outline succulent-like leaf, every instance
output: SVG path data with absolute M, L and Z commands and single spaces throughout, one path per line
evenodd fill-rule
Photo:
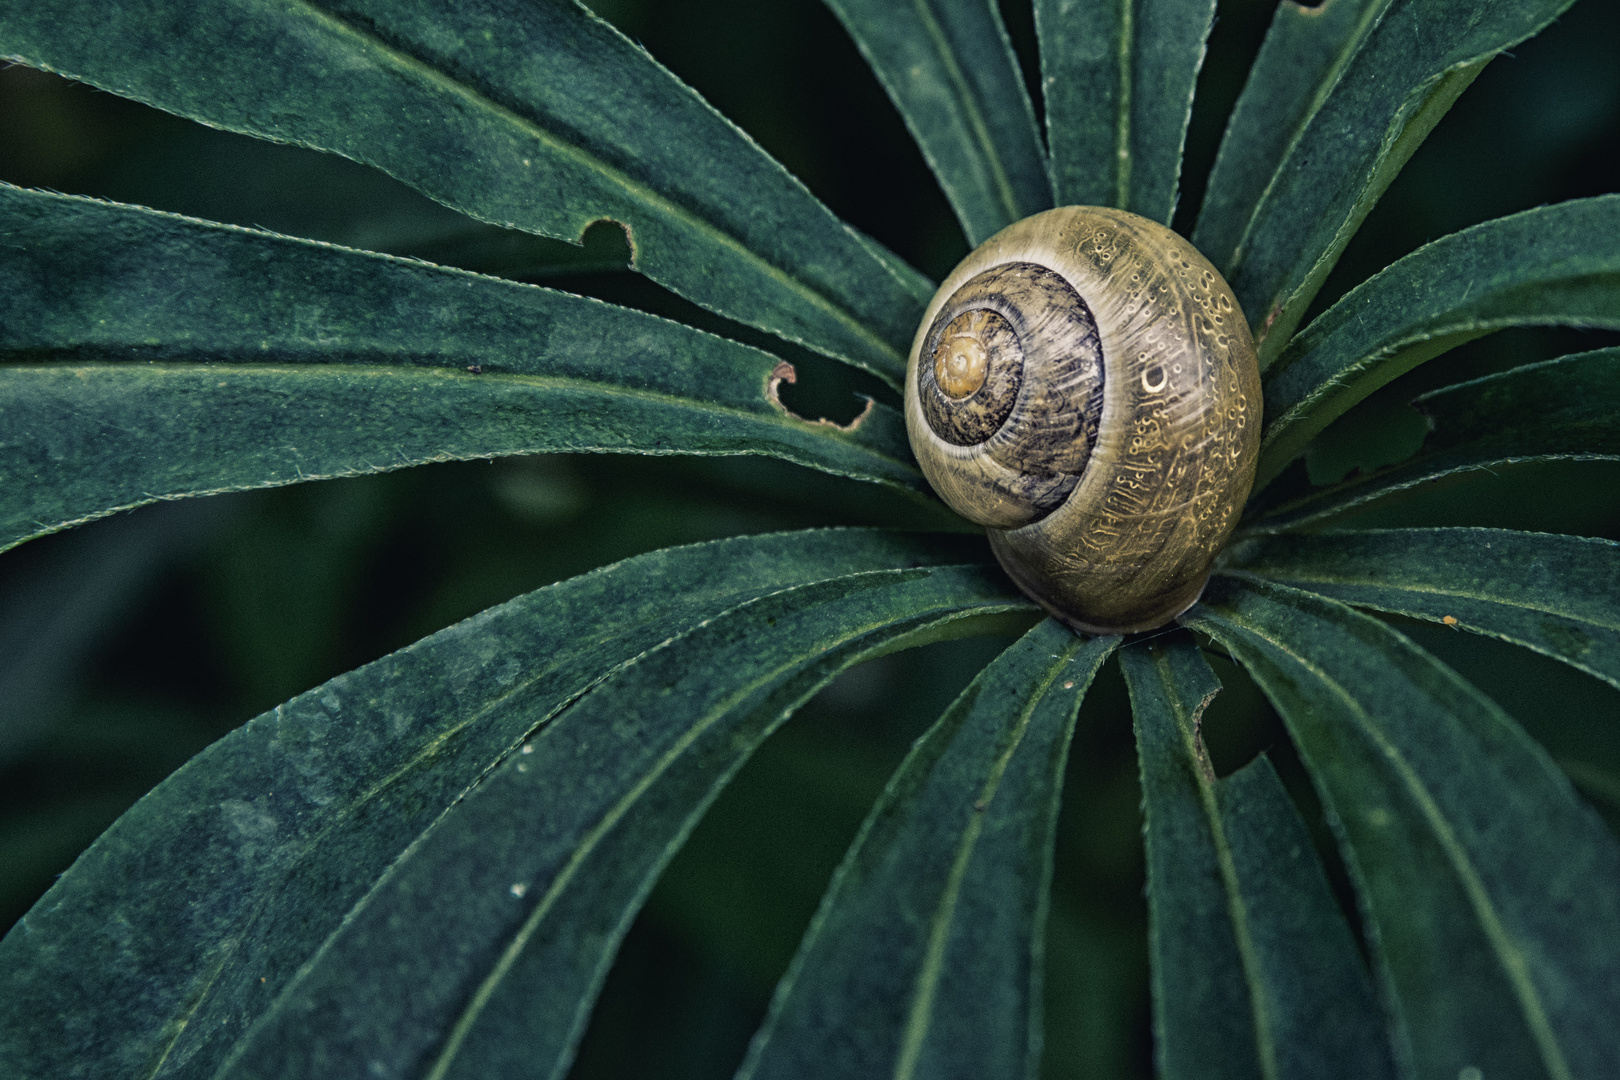
M 1200 737 L 1201 714 L 1221 685 L 1190 640 L 1162 638 L 1122 651 L 1121 663 L 1131 694 L 1141 768 L 1147 854 L 1157 1073 L 1164 1080 L 1200 1080 L 1301 1077 L 1371 1080 L 1396 1075 L 1388 1036 L 1352 934 L 1337 906 L 1303 822 L 1264 755 L 1228 778 L 1216 779 Z
M 1498 465 L 1546 459 L 1609 460 L 1620 458 L 1620 427 L 1614 423 L 1620 412 L 1620 348 L 1610 348 L 1534 364 L 1433 391 L 1414 400 L 1413 405 L 1425 415 L 1432 428 L 1415 457 L 1255 513 L 1243 526 L 1249 532 L 1272 532 L 1301 528 L 1379 497 L 1451 474 Z
M 485 221 L 575 241 L 593 221 L 612 218 L 628 230 L 635 267 L 707 308 L 899 380 L 913 330 L 932 287 L 847 228 L 762 150 L 629 40 L 575 2 L 508 4 L 493 0 L 330 0 L 294 4 L 265 0 L 133 0 L 110 7 L 95 0 L 66 0 L 49 6 L 12 4 L 0 9 L 0 47 L 6 58 L 52 71 L 217 127 L 338 153 L 381 169 L 448 205 Z
M 1034 1077 L 1039 1065 L 1041 964 L 1056 818 L 1068 745 L 1081 700 L 1096 672 L 1118 644 L 1118 637 L 1082 638 L 1048 618 L 987 666 L 912 750 L 870 814 L 828 890 L 738 1079 L 917 1077 Z
M 0 186 L 0 291 L 8 305 L 0 326 L 0 360 L 23 361 L 0 368 L 0 548 L 105 513 L 161 499 L 397 468 L 429 461 L 548 451 L 732 454 L 763 453 L 917 492 L 924 490 L 896 411 L 877 404 L 849 430 L 793 416 L 774 399 L 777 357 L 646 314 L 567 294 L 413 262 L 88 200 Z
M 1192 237 L 1194 245 L 1220 267 L 1227 265 L 1257 206 L 1292 147 L 1299 139 L 1371 29 L 1392 0 L 1325 0 L 1309 8 L 1291 0 L 1281 0 L 1226 127 Z
M 1284 350 L 1265 386 L 1266 416 L 1256 487 L 1266 484 L 1334 419 L 1396 377 L 1462 343 L 1508 326 L 1551 325 L 1620 329 L 1620 194 L 1538 208 L 1467 229 L 1425 246 L 1358 286 L 1303 330 Z
M 1620 544 L 1607 540 L 1479 528 L 1376 530 L 1258 538 L 1243 542 L 1230 553 L 1229 568 L 1316 592 L 1354 605 L 1443 623 L 1513 642 L 1565 662 L 1620 688 Z
M 899 4 L 882 0 L 826 0 L 857 44 L 901 114 L 956 213 L 970 246 L 976 246 L 1003 227 L 1053 205 L 1045 158 L 1028 93 L 994 0 L 912 0 Z
M 1574 0 L 1534 0 L 1481 6 L 1476 0 L 1391 0 L 1348 57 L 1278 164 L 1239 234 L 1225 229 L 1226 243 L 1201 249 L 1229 280 L 1256 336 L 1263 365 L 1285 346 L 1326 276 L 1377 199 L 1450 106 L 1495 54 L 1537 33 Z
M 1114 206 L 1168 224 L 1176 207 L 1183 146 L 1190 119 L 1194 92 L 1216 6 L 1214 0 L 1034 0 L 1053 183 L 1057 204 Z
M 1185 621 L 1218 639 L 1245 665 L 1279 711 L 1334 821 L 1367 917 L 1370 941 L 1399 1016 L 1410 1064 L 1418 1076 L 1604 1078 L 1620 1058 L 1620 983 L 1620 845 L 1539 746 L 1490 700 L 1396 631 L 1332 600 L 1280 586 L 1219 578 Z
M 156 789 L 103 836 L 0 943 L 0 1058 L 17 1077 L 214 1076 L 223 1065 L 249 1076 L 301 1055 L 311 1075 L 365 1075 L 371 1062 L 444 1061 L 461 1068 L 511 1047 L 566 1057 L 615 943 L 656 872 L 725 777 L 800 698 L 861 653 L 967 627 L 963 617 L 1031 608 L 994 576 L 962 562 L 962 542 L 851 530 L 738 539 L 653 553 L 526 595 L 302 695 L 224 738 Z M 559 948 L 574 959 L 546 975 L 546 1006 L 532 1024 L 510 1021 L 507 975 L 532 992 L 527 965 Z

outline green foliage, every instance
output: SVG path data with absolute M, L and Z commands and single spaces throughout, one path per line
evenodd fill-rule
M 1283 534 L 1249 541 L 1233 550 L 1229 573 L 1243 570 L 1363 607 L 1459 626 L 1500 638 L 1562 660 L 1620 688 L 1620 636 L 1610 598 L 1620 592 L 1620 564 L 1613 541 L 1488 529 L 1402 529 L 1305 535 Z
M 1289 343 L 1266 383 L 1267 422 L 1256 485 L 1266 484 L 1323 429 L 1370 393 L 1420 364 L 1474 338 L 1513 326 L 1556 325 L 1620 329 L 1620 246 L 1603 240 L 1620 232 L 1620 197 L 1604 197 L 1533 210 L 1472 228 L 1428 245 L 1351 291 Z
M 1424 415 L 1430 430 L 1415 454 L 1405 461 L 1312 492 L 1279 507 L 1259 512 L 1252 521 L 1257 532 L 1299 527 L 1384 495 L 1460 472 L 1509 463 L 1553 459 L 1613 459 L 1620 455 L 1613 419 L 1620 404 L 1620 350 L 1611 348 L 1529 365 L 1434 391 L 1414 399 L 1412 405 Z
M 1032 108 L 998 10 L 982 0 L 950 0 L 906 6 L 867 0 L 830 0 L 829 6 L 838 14 L 909 124 L 915 138 L 955 208 L 968 243 L 975 246 L 1005 226 L 1052 206 L 1052 190 Z
M 1216 6 L 1209 0 L 1142 0 L 1121 4 L 1092 0 L 1035 0 L 1035 15 L 1040 34 L 1043 87 L 1047 96 L 1047 126 L 1053 161 L 1053 187 L 1058 205 L 1113 205 L 1168 224 L 1175 207 L 1183 144 L 1192 108 L 1195 83 Z
M 914 748 L 873 808 L 828 892 L 738 1077 L 866 1077 L 873 1061 L 892 1061 L 894 1076 L 1022 1075 L 1038 1068 L 1040 1047 L 1030 1020 L 1039 1012 L 1041 949 L 1049 888 L 1058 791 L 1078 708 L 1097 670 L 1119 644 L 1117 636 L 1083 640 L 1049 617 L 983 670 Z
M 1230 648 L 1272 698 L 1322 792 L 1368 915 L 1376 969 L 1393 997 L 1398 1053 L 1419 1076 L 1447 1075 L 1460 1060 L 1490 1076 L 1600 1076 L 1620 1055 L 1620 1032 L 1614 1028 L 1613 975 L 1620 957 L 1620 847 L 1549 757 L 1499 708 L 1449 669 L 1386 625 L 1334 601 L 1272 584 L 1249 585 L 1221 579 L 1188 622 Z
M 610 26 L 572 4 L 367 3 L 289 6 L 263 0 L 229 4 L 120 3 L 111 13 L 85 0 L 78 4 L 15 8 L 0 23 L 8 56 L 228 130 L 335 152 L 382 169 L 446 204 L 482 220 L 572 240 L 604 217 L 623 223 L 630 235 L 636 268 L 707 307 L 898 378 L 928 285 L 884 259 L 737 130 Z M 73 26 L 98 27 L 96 35 L 63 33 Z
M 1259 1065 L 1263 1075 L 1377 1078 L 1395 1075 L 1370 983 L 1297 812 L 1264 754 L 1226 778 L 1217 779 L 1199 731 L 1203 712 L 1222 687 L 1192 642 L 1179 639 L 1126 651 L 1121 660 L 1131 691 L 1143 777 L 1154 971 L 1161 1074 L 1167 1077 L 1248 1077 Z M 1228 1018 L 1222 1026 L 1207 1022 L 1211 1015 Z
M 1294 101 L 1280 107 L 1277 120 L 1289 128 L 1289 144 L 1266 183 L 1251 199 L 1223 197 L 1220 173 L 1212 177 L 1210 210 L 1202 213 L 1193 241 L 1226 276 L 1256 332 L 1263 367 L 1285 347 L 1336 260 L 1376 201 L 1447 110 L 1496 54 L 1535 34 L 1574 0 L 1529 0 L 1483 7 L 1469 0 L 1370 0 L 1349 33 L 1323 18 L 1321 37 L 1343 41 L 1320 80 L 1297 82 L 1290 91 L 1309 91 L 1310 105 L 1302 109 Z M 1270 78 L 1245 87 L 1256 111 L 1277 86 Z M 1230 183 L 1251 192 L 1254 186 L 1234 167 Z M 1228 154 L 1241 155 L 1241 145 L 1234 143 Z
M 1130 640 L 1074 636 L 1015 592 L 978 538 L 950 532 L 765 528 L 766 515 L 705 524 L 709 543 L 666 523 L 653 549 L 618 562 L 623 522 L 584 532 L 575 551 L 503 551 L 507 564 L 558 567 L 481 580 L 482 614 L 432 609 L 423 640 L 332 678 L 213 741 L 111 824 L 0 942 L 0 1061 L 17 1077 L 563 1077 L 573 1068 L 614 964 L 655 887 L 702 924 L 724 903 L 708 876 L 745 849 L 763 897 L 716 933 L 775 994 L 739 1076 L 1025 1077 L 1127 1067 L 1117 1031 L 1082 1049 L 1084 1022 L 1047 1006 L 1129 994 L 1122 948 L 1052 887 L 1107 820 L 1061 821 L 1092 761 L 1071 760 L 1070 741 L 1107 736 L 1082 713 L 1129 693 L 1142 803 L 1155 1066 L 1162 1077 L 1603 1078 L 1620 1056 L 1620 842 L 1584 796 L 1620 813 L 1613 692 L 1620 687 L 1620 547 L 1611 539 L 1483 527 L 1323 530 L 1357 514 L 1442 503 L 1447 483 L 1503 464 L 1619 459 L 1620 348 L 1459 368 L 1454 350 L 1497 330 L 1537 326 L 1620 330 L 1620 195 L 1529 209 L 1434 240 L 1311 314 L 1313 301 L 1380 196 L 1487 62 L 1560 16 L 1570 0 L 1330 0 L 1310 10 L 1283 0 L 1227 122 L 1191 236 L 1234 284 L 1268 364 L 1262 473 L 1239 535 L 1182 627 Z M 372 242 L 331 243 L 0 182 L 0 548 L 146 503 L 462 460 L 578 452 L 782 461 L 637 496 L 693 508 L 727 482 L 751 512 L 798 489 L 795 519 L 957 529 L 912 462 L 892 391 L 932 284 L 887 247 L 845 224 L 769 154 L 627 36 L 571 0 L 350 0 L 305 4 L 69 0 L 0 9 L 0 55 L 232 132 L 346 157 L 401 181 L 311 154 L 309 168 L 351 178 L 392 224 Z M 1215 5 L 1208 0 L 1041 0 L 1003 7 L 989 0 L 827 1 L 912 133 L 968 243 L 1054 203 L 1101 202 L 1173 222 Z M 887 780 L 874 762 L 785 741 L 842 671 L 856 677 L 923 645 L 950 659 L 916 700 L 939 715 Z M 789 888 L 780 842 L 708 813 L 719 799 L 769 806 L 745 770 L 772 756 L 825 817 L 861 823 L 841 863 Z M 1523 725 L 1440 657 L 1467 645 L 1527 649 L 1603 704 Z M 355 522 L 333 529 L 326 574 L 293 569 L 295 617 L 251 619 L 244 652 L 300 637 L 304 687 L 329 674 L 309 607 L 339 603 L 367 541 Z M 1414 447 L 1354 446 L 1361 470 L 1314 488 L 1296 459 L 1395 415 L 1425 425 Z M 582 496 L 541 457 L 509 477 L 513 505 L 564 522 Z M 858 417 L 816 421 L 797 378 L 869 396 Z M 525 283 L 622 263 L 599 221 L 633 268 L 596 282 L 616 303 Z M 0 681 L 42 686 L 48 657 L 1 635 Z M 1226 711 L 1264 698 L 1280 725 L 1241 738 Z M 1038 65 L 1046 147 L 1014 45 L 1028 32 Z M 156 727 L 132 740 L 166 773 L 177 741 Z M 112 812 L 90 801 L 62 811 L 63 829 L 87 829 Z M 0 759 L 25 734 L 0 692 Z M 996 659 L 938 650 L 1020 634 Z M 41 600 L 15 617 L 66 643 Z M 92 574 L 76 594 L 88 612 L 110 587 Z M 36 829 L 0 853 L 65 844 Z M 119 558 L 157 558 L 132 526 Z M 826 885 L 818 912 L 779 914 Z M 539 236 L 593 245 L 569 255 Z
M 925 490 L 896 409 L 876 404 L 853 433 L 796 418 L 764 394 L 778 360 L 768 354 L 630 310 L 531 286 L 121 207 L 0 186 L 0 225 L 18 247 L 0 268 L 0 288 L 19 305 L 0 332 L 0 345 L 9 355 L 56 363 L 7 366 L 0 473 L 6 493 L 0 547 L 141 502 L 363 473 L 432 461 L 563 450 L 767 454 L 915 491 Z M 40 484 L 42 459 L 62 463 Z

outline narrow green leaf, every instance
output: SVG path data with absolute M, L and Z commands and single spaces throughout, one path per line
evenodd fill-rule
M 739 1073 L 740 1078 L 1034 1077 L 1040 1058 L 1041 957 L 1063 767 L 1081 697 L 1119 638 L 1081 638 L 1048 618 L 988 666 L 912 750 L 861 828 L 775 997 L 770 1014 Z
M 1242 527 L 1249 533 L 1268 533 L 1303 527 L 1385 495 L 1456 473 L 1511 463 L 1553 459 L 1599 460 L 1620 458 L 1620 429 L 1613 420 L 1620 412 L 1620 348 L 1610 348 L 1529 365 L 1434 391 L 1411 403 L 1426 417 L 1432 430 L 1415 456 L 1391 467 L 1318 490 L 1281 505 L 1257 511 Z
M 1184 638 L 1159 639 L 1124 651 L 1120 660 L 1131 694 L 1143 786 L 1157 1069 L 1162 1080 L 1303 1077 L 1366 1080 L 1396 1075 L 1383 1020 L 1349 928 L 1339 911 L 1306 829 L 1269 762 L 1263 756 L 1232 776 L 1217 781 L 1200 737 L 1201 715 L 1221 686 L 1193 644 Z
M 220 1077 L 353 1077 L 366 1071 L 440 1078 L 565 1074 L 617 945 L 658 876 L 714 797 L 769 733 L 839 672 L 873 654 L 971 632 L 970 617 L 1024 611 L 1031 607 L 984 568 L 944 568 L 872 573 L 794 587 L 744 604 L 639 657 L 557 717 L 412 844 L 289 984 L 220 1070 Z
M 1214 775 L 1197 732 L 1202 713 L 1222 687 L 1195 648 L 1183 640 L 1168 648 L 1137 647 L 1123 651 L 1120 662 L 1130 691 L 1142 781 L 1149 912 L 1149 950 L 1152 979 L 1156 1068 L 1163 1080 L 1275 1077 L 1274 1063 L 1262 1064 L 1255 995 L 1245 968 L 1250 918 L 1236 889 L 1235 872 L 1213 800 Z
M 1343 1077 L 1347 1080 L 1371 1080 L 1399 1075 L 1387 1025 L 1353 935 L 1337 904 L 1306 827 L 1269 759 L 1263 756 L 1216 784 L 1215 795 L 1247 912 L 1257 981 L 1268 987 L 1263 1023 L 1275 1055 L 1276 1077 Z
M 1216 7 L 1215 0 L 1035 0 L 1053 184 L 1057 205 L 1098 205 L 1122 208 L 1168 225 L 1175 210 L 1183 150 L 1196 85 Z
M 937 607 L 1026 607 L 965 569 L 929 571 L 970 557 L 983 546 L 859 529 L 737 539 L 652 553 L 528 594 L 298 697 L 222 739 L 158 787 L 92 846 L 0 944 L 0 1057 L 18 1077 L 212 1076 L 262 1016 L 283 998 L 303 965 L 332 951 L 323 945 L 364 897 L 405 874 L 389 868 L 426 838 L 435 852 L 461 819 L 444 817 L 504 758 L 510 762 L 502 790 L 512 792 L 516 766 L 537 757 L 513 753 L 547 718 L 635 658 L 754 599 L 820 579 L 844 581 L 853 597 L 910 597 L 918 602 L 909 619 Z M 540 877 L 501 879 L 506 918 L 527 916 L 547 890 Z M 400 1009 L 444 985 L 392 982 L 387 997 Z M 473 848 L 458 872 L 517 873 Z M 418 944 L 475 928 L 452 921 L 421 929 Z M 515 809 L 511 831 L 492 831 L 488 844 L 509 843 L 533 807 Z M 648 721 L 619 717 L 597 726 L 602 739 Z M 447 877 L 417 899 L 453 902 Z M 395 1033 L 409 1039 L 443 1039 L 446 1028 Z M 360 1005 L 376 988 L 357 982 L 350 987 Z M 606 773 L 575 768 L 572 785 Z M 519 881 L 533 885 L 525 899 L 508 892 Z M 846 631 L 855 638 L 867 630 L 852 616 Z M 367 1049 L 387 1055 L 395 1035 Z M 520 801 L 553 805 L 525 790 Z M 575 1022 L 572 1014 L 554 1019 L 564 1030 Z
M 1530 0 L 1482 5 L 1475 0 L 1391 0 L 1349 57 L 1273 172 L 1240 233 L 1215 250 L 1202 248 L 1230 282 L 1255 333 L 1263 366 L 1275 358 L 1288 341 L 1321 284 L 1373 205 L 1453 102 L 1497 53 L 1539 32 L 1574 0 Z
M 1461 343 L 1510 326 L 1555 325 L 1620 329 L 1620 194 L 1543 207 L 1482 224 L 1431 243 L 1358 286 L 1301 332 L 1279 356 L 1276 373 L 1266 380 L 1266 419 L 1256 486 L 1265 485 L 1333 421 L 1384 384 Z
M 555 450 L 719 454 L 765 453 L 834 473 L 923 492 L 897 411 L 877 404 L 849 430 L 792 416 L 773 397 L 777 357 L 645 314 L 568 294 L 382 256 L 87 200 L 0 186 L 0 360 L 0 374 L 0 548 L 102 514 L 161 499 L 391 469 L 424 462 Z
M 7 59 L 57 72 L 215 127 L 331 151 L 377 167 L 446 204 L 484 221 L 575 241 L 594 220 L 613 219 L 628 228 L 636 269 L 707 308 L 868 368 L 897 383 L 927 293 L 846 227 L 753 142 L 611 26 L 572 1 L 512 5 L 494 0 L 130 0 L 110 8 L 97 0 L 65 0 L 46 6 L 13 3 L 0 10 L 0 44 Z
M 1620 846 L 1540 747 L 1497 707 L 1449 669 L 1383 623 L 1328 599 L 1279 586 L 1219 578 L 1186 622 L 1220 641 L 1246 666 L 1279 711 L 1333 818 L 1368 919 L 1370 942 L 1402 1023 L 1404 1042 L 1416 1075 L 1426 1077 L 1602 1078 L 1620 1058 L 1620 981 Z
M 1220 268 L 1227 268 L 1253 213 L 1286 158 L 1391 0 L 1326 0 L 1311 8 L 1289 0 L 1281 0 L 1228 122 L 1211 174 L 1192 238 L 1194 245 Z
M 1229 553 L 1228 571 L 1277 580 L 1358 606 L 1439 622 L 1509 641 L 1568 663 L 1620 688 L 1620 544 L 1607 540 L 1478 528 L 1379 530 L 1257 538 L 1240 543 Z
M 1033 109 L 1004 26 L 994 0 L 911 0 L 898 4 L 881 0 L 827 0 L 896 105 L 953 207 L 971 247 L 1008 225 L 1052 206 L 1052 195 Z

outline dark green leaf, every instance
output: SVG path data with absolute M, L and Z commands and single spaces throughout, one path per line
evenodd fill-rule
M 1035 0 L 1035 14 L 1039 40 L 1053 183 L 1057 204 L 1114 206 L 1169 224 L 1176 204 L 1183 146 L 1191 114 L 1193 95 L 1216 5 L 1211 0 Z
M 1083 639 L 1048 618 L 984 669 L 909 755 L 862 827 L 808 932 L 738 1077 L 862 1077 L 1033 1077 L 1039 1063 L 1040 968 L 1061 777 L 1079 703 L 1097 670 L 1119 642 L 1117 637 Z
M 119 206 L 0 186 L 0 298 L 0 357 L 31 362 L 0 367 L 0 547 L 122 508 L 161 499 L 390 469 L 430 461 L 556 450 L 718 454 L 767 453 L 837 474 L 923 491 L 897 412 L 877 404 L 849 430 L 792 416 L 774 400 L 775 356 L 651 316 L 568 294 L 396 259 Z
M 1602 1078 L 1620 1056 L 1620 981 L 1620 846 L 1551 760 L 1507 715 L 1443 664 L 1382 623 L 1325 598 L 1286 588 L 1219 577 L 1186 621 L 1220 641 L 1246 666 L 1280 712 L 1335 823 L 1368 919 L 1370 943 L 1393 998 L 1415 1074 L 1426 1077 Z
M 1249 532 L 1273 532 L 1302 527 L 1379 497 L 1452 474 L 1510 463 L 1552 459 L 1620 459 L 1620 428 L 1614 421 L 1620 413 L 1620 347 L 1533 364 L 1430 392 L 1412 403 L 1426 417 L 1432 430 L 1415 456 L 1397 465 L 1329 487 L 1255 514 L 1244 526 Z
M 1368 212 L 1424 138 L 1493 56 L 1541 30 L 1574 0 L 1530 0 L 1482 5 L 1475 0 L 1392 0 L 1340 69 L 1330 88 L 1291 142 L 1239 233 L 1216 251 L 1201 247 L 1230 282 L 1255 334 L 1264 366 L 1285 346 L 1326 276 Z
M 999 576 L 979 568 L 938 568 L 865 574 L 791 588 L 745 604 L 636 659 L 556 718 L 405 851 L 278 997 L 221 1070 L 222 1077 L 355 1076 L 368 1070 L 432 1078 L 564 1074 L 621 937 L 656 879 L 712 799 L 767 735 L 843 668 L 885 651 L 975 631 L 974 618 L 1029 610 Z
M 913 272 L 903 272 L 840 222 L 752 141 L 609 25 L 571 1 L 512 5 L 494 0 L 342 0 L 289 4 L 265 0 L 132 0 L 110 7 L 95 0 L 64 0 L 48 7 L 12 4 L 0 9 L 0 46 L 5 55 L 227 130 L 328 150 L 376 166 L 438 200 L 482 220 L 574 241 L 601 218 L 623 222 L 630 234 L 634 265 L 660 283 L 717 312 L 856 363 L 896 382 L 930 286 Z
M 1029 607 L 971 569 L 948 568 L 983 545 L 848 529 L 739 539 L 653 553 L 532 593 L 296 698 L 215 744 L 144 799 L 89 850 L 0 945 L 0 1056 L 17 1077 L 212 1076 L 267 1010 L 295 1008 L 360 940 L 360 922 L 386 909 L 401 919 L 432 915 L 432 904 L 490 903 L 438 881 L 412 899 L 398 889 L 461 828 L 460 808 L 517 800 L 461 862 L 438 863 L 443 874 L 495 874 L 504 925 L 530 917 L 549 886 L 539 869 L 498 860 L 541 858 L 541 835 L 524 829 L 528 816 L 584 811 L 583 782 L 611 802 L 625 794 L 606 779 L 635 771 L 636 753 L 615 754 L 608 741 L 659 724 L 630 689 L 661 672 L 676 690 L 642 689 L 671 711 L 701 678 L 722 696 L 739 686 L 684 652 L 783 606 L 779 623 L 842 610 L 826 664 L 837 667 L 868 645 L 958 614 Z M 487 941 L 457 959 L 454 936 L 475 926 L 437 918 L 375 943 L 379 950 L 411 943 L 446 967 L 423 982 L 393 982 L 390 969 L 374 965 L 366 979 L 388 982 L 391 1009 L 433 1002 Z M 566 740 L 595 735 L 592 769 L 573 768 L 553 801 L 535 798 L 516 766 L 533 769 Z M 513 753 L 545 719 L 621 668 L 624 679 L 528 755 Z M 808 655 L 790 663 L 788 637 L 754 632 L 755 646 L 785 665 L 783 678 L 762 678 L 756 690 L 768 697 L 804 675 Z M 448 1022 L 431 1029 L 406 1025 L 365 1050 L 382 1056 L 447 1035 Z M 749 601 L 816 580 L 796 615 L 789 600 Z M 347 983 L 357 1011 L 379 1005 L 374 982 Z M 672 812 L 661 850 L 685 833 L 692 807 Z M 759 697 L 738 693 L 736 723 L 755 723 Z M 488 797 L 467 793 L 504 758 L 508 763 Z M 578 1022 L 572 1011 L 552 1017 L 545 1033 L 555 1038 Z M 583 729 L 579 720 L 616 700 L 620 711 Z M 625 833 L 604 830 L 596 855 L 616 849 Z M 716 769 L 733 760 L 723 738 Z M 658 657 L 624 668 L 651 649 Z M 605 940 L 593 967 L 613 950 Z
M 1227 267 L 1253 213 L 1289 152 L 1299 139 L 1368 33 L 1392 0 L 1325 0 L 1312 8 L 1287 0 L 1280 3 L 1228 122 L 1211 174 L 1192 238 L 1194 245 L 1219 267 Z
M 1571 664 L 1620 688 L 1620 544 L 1606 540 L 1489 529 L 1444 528 L 1383 530 L 1258 538 L 1241 543 L 1229 554 L 1230 564 L 1254 575 L 1283 582 L 1360 606 L 1444 623 L 1510 641 Z
M 911 0 L 901 5 L 888 0 L 827 0 L 888 92 L 949 199 L 971 247 L 1010 224 L 1053 205 L 1045 159 L 1028 94 L 994 0 Z
M 1268 1033 L 1277 1077 L 1341 1077 L 1357 1080 L 1397 1076 L 1392 1041 L 1356 941 L 1335 901 L 1306 827 L 1267 757 L 1263 756 L 1216 784 L 1216 800 L 1249 920 L 1257 983 L 1265 984 L 1263 1032 Z
M 1307 443 L 1348 409 L 1394 378 L 1466 341 L 1509 326 L 1558 325 L 1620 329 L 1620 194 L 1539 208 L 1476 226 L 1427 245 L 1351 291 L 1296 337 L 1278 359 L 1277 372 L 1265 381 L 1266 419 L 1256 486 L 1263 486 L 1304 449 Z
M 1130 690 L 1142 773 L 1158 1075 L 1164 1080 L 1268 1077 L 1310 1077 L 1367 1080 L 1396 1074 L 1382 1018 L 1351 933 L 1338 909 L 1304 824 L 1264 756 L 1230 777 L 1217 781 L 1200 737 L 1200 717 L 1221 686 L 1190 640 L 1160 639 L 1122 652 L 1121 662 Z

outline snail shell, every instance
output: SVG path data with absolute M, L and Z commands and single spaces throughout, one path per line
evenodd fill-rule
M 905 388 L 905 412 L 912 447 L 934 489 L 959 513 L 986 526 L 995 555 L 1021 589 L 1073 628 L 1096 633 L 1135 632 L 1167 623 L 1195 603 L 1250 491 L 1258 452 L 1262 400 L 1255 349 L 1246 321 L 1224 279 L 1188 242 L 1162 225 L 1122 210 L 1066 206 L 1023 219 L 990 238 L 956 267 L 931 301 L 912 346 Z

